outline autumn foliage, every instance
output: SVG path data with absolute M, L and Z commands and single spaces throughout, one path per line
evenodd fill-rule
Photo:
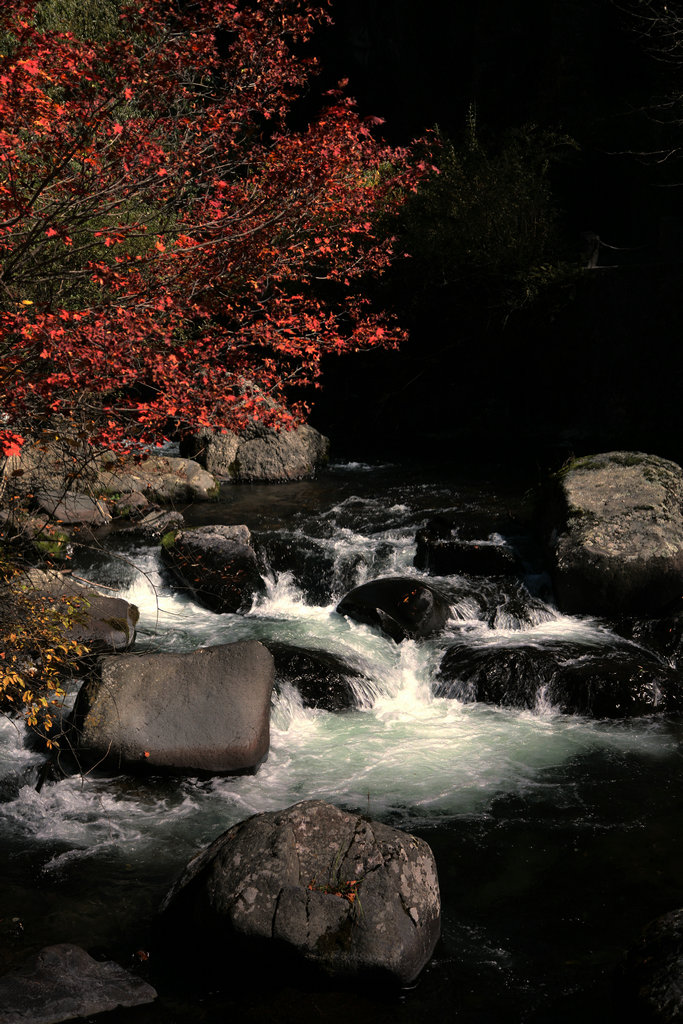
M 0 554 L 0 581 L 2 585 L 2 598 L 0 602 L 0 711 L 13 711 L 21 715 L 30 727 L 38 728 L 44 733 L 48 749 L 59 743 L 51 734 L 54 712 L 61 708 L 65 694 L 63 687 L 79 659 L 88 653 L 88 648 L 75 638 L 73 628 L 87 611 L 87 601 L 75 597 L 51 596 L 38 590 L 27 575 Z
M 405 152 L 383 150 L 342 90 L 331 96 L 304 128 L 293 127 L 292 110 L 316 70 L 303 45 L 327 16 L 324 8 L 304 0 L 121 1 L 115 30 L 95 39 L 37 27 L 36 0 L 9 0 L 0 11 L 0 322 L 0 449 L 15 454 L 28 427 L 45 419 L 72 419 L 91 438 L 112 446 L 123 438 L 154 439 L 201 425 L 238 429 L 250 420 L 287 424 L 302 418 L 301 389 L 317 385 L 322 355 L 397 342 L 400 332 L 370 306 L 363 292 L 368 276 L 383 272 L 392 257 L 392 238 L 373 229 L 379 211 L 385 224 L 413 183 Z

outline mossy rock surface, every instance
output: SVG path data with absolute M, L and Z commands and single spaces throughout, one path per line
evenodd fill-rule
M 556 476 L 549 537 L 553 566 L 553 577 L 558 606 L 565 612 L 613 616 L 626 613 L 657 613 L 683 593 L 683 470 L 674 462 L 638 452 L 610 452 L 574 460 Z

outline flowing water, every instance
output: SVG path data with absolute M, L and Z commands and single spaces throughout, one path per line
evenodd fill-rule
M 212 614 L 169 589 L 154 547 L 112 532 L 101 551 L 78 554 L 82 573 L 116 588 L 140 608 L 139 648 L 179 651 L 251 637 L 332 652 L 363 673 L 354 683 L 355 709 L 335 713 L 304 707 L 297 689 L 284 682 L 273 698 L 270 757 L 255 776 L 202 779 L 108 777 L 96 772 L 34 787 L 41 756 L 25 746 L 22 730 L 10 720 L 0 721 L 0 869 L 3 878 L 0 948 L 9 964 L 47 943 L 71 940 L 127 964 L 148 949 L 152 916 L 169 883 L 190 857 L 231 824 L 257 812 L 282 808 L 304 798 L 320 797 L 414 832 L 430 842 L 437 860 L 443 900 L 443 939 L 416 989 L 397 998 L 364 991 L 252 986 L 226 972 L 202 997 L 166 983 L 156 1006 L 112 1013 L 112 1022 L 220 1022 L 237 1013 L 247 1021 L 341 1019 L 419 1021 L 454 1017 L 465 1022 L 623 1020 L 612 1008 L 623 950 L 650 918 L 683 904 L 681 885 L 681 721 L 673 716 L 653 716 L 629 722 L 601 721 L 558 713 L 539 690 L 534 709 L 520 710 L 434 697 L 434 678 L 442 654 L 455 640 L 474 646 L 546 645 L 565 638 L 602 648 L 616 641 L 604 622 L 561 615 L 553 608 L 549 584 L 528 526 L 519 484 L 448 480 L 423 468 L 351 465 L 333 467 L 319 481 L 275 487 L 231 488 L 221 503 L 187 509 L 189 522 L 246 522 L 279 571 L 269 574 L 266 593 L 246 616 Z M 413 567 L 415 530 L 438 511 L 450 514 L 464 537 L 495 545 L 513 533 L 527 572 L 524 589 L 500 579 L 450 577 L 433 581 L 451 600 L 452 616 L 443 635 L 397 645 L 369 626 L 351 622 L 334 611 L 349 588 L 380 575 L 423 575 Z M 153 956 L 145 965 L 155 979 Z

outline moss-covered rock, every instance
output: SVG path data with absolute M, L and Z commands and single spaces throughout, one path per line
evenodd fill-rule
M 554 585 L 558 606 L 565 612 L 612 616 L 641 612 L 655 614 L 683 594 L 683 470 L 675 463 L 644 453 L 610 452 L 575 460 L 556 475 L 550 508 L 548 540 L 552 559 Z

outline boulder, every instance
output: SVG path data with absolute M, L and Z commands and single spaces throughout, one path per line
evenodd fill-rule
M 463 644 L 454 644 L 445 654 L 438 669 L 435 696 L 456 699 L 466 703 L 477 701 L 505 706 L 524 708 L 534 708 L 538 702 L 539 694 L 553 678 L 557 671 L 557 658 L 548 650 L 533 646 L 518 646 L 502 649 L 498 646 L 475 647 Z
M 398 643 L 407 637 L 423 637 L 437 632 L 443 628 L 450 614 L 450 607 L 447 601 L 437 590 L 411 577 L 388 577 L 365 583 L 349 592 L 338 605 L 336 611 L 355 620 L 378 627 Z
M 629 951 L 623 971 L 626 1002 L 630 1011 L 636 1005 L 638 1009 L 637 1020 L 654 1024 L 671 1024 L 683 1020 L 683 908 L 663 915 L 647 925 L 639 939 Z
M 413 982 L 430 958 L 440 933 L 440 898 L 434 855 L 424 841 L 378 822 L 347 813 L 319 800 L 308 800 L 281 811 L 257 815 L 229 829 L 189 864 L 162 904 L 162 928 L 172 945 L 198 947 L 224 962 L 240 952 L 262 967 L 261 958 L 270 952 L 271 961 L 282 961 L 284 954 L 333 976 L 383 978 L 402 985 Z
M 229 431 L 217 433 L 209 428 L 202 428 L 197 434 L 184 439 L 181 443 L 180 449 L 181 455 L 185 455 L 197 461 L 210 472 L 220 479 L 235 480 L 238 472 L 236 461 L 236 457 L 242 440 L 241 436 Z
M 197 603 L 217 613 L 232 613 L 249 611 L 255 595 L 265 592 L 265 586 L 251 541 L 250 532 L 246 526 L 209 525 L 192 529 L 180 530 L 166 535 L 162 540 L 162 561 L 177 585 L 189 592 Z
M 97 477 L 98 469 L 96 453 L 84 438 L 73 434 L 73 425 L 63 424 L 64 430 L 47 431 L 24 443 L 19 455 L 0 459 L 0 465 L 7 488 L 5 498 L 17 496 L 23 499 L 41 492 L 54 492 L 62 494 L 76 490 L 89 492 Z
M 218 497 L 219 486 L 214 476 L 196 462 L 190 459 L 152 454 L 146 455 L 139 461 L 132 458 L 122 459 L 112 454 L 105 454 L 98 459 L 99 470 L 94 486 L 98 492 L 111 496 L 134 492 L 144 495 L 147 499 L 163 503 L 185 503 L 212 500 Z
M 498 645 L 471 646 L 460 643 L 452 646 L 444 655 L 438 671 L 435 695 L 468 702 L 479 701 L 504 706 L 532 709 L 544 702 L 563 712 L 589 715 L 598 718 L 627 718 L 659 711 L 675 710 L 683 706 L 683 689 L 679 675 L 666 661 L 639 647 L 625 643 L 602 647 L 566 641 L 540 645 L 524 644 L 505 647 Z
M 129 491 L 121 494 L 114 504 L 115 515 L 119 518 L 132 518 L 136 519 L 141 518 L 150 511 L 150 503 L 147 497 L 139 491 Z
M 50 515 L 52 519 L 68 524 L 89 524 L 93 526 L 107 525 L 112 520 L 112 516 L 105 503 L 86 494 L 49 491 L 37 494 L 36 499 L 40 507 Z
M 288 430 L 278 430 L 259 424 L 250 424 L 241 436 L 230 432 L 220 433 L 204 430 L 194 437 L 185 441 L 181 450 L 196 459 L 216 476 L 238 482 L 284 482 L 312 477 L 318 468 L 327 464 L 329 453 L 329 440 L 307 424 Z
M 107 765 L 228 773 L 254 771 L 267 756 L 269 745 L 270 700 L 274 679 L 273 658 L 258 641 L 244 641 L 182 653 L 161 653 L 103 658 L 99 678 L 88 681 L 79 692 L 71 719 L 72 743 L 79 759 L 92 763 L 106 761 Z
M 575 460 L 556 476 L 550 520 L 552 528 L 549 541 L 553 567 L 553 579 L 558 607 L 569 614 L 594 614 L 612 616 L 642 612 L 653 614 L 683 594 L 683 470 L 674 463 L 645 453 L 611 452 Z
M 484 588 L 486 603 L 485 619 L 491 629 L 516 630 L 529 628 L 556 619 L 556 613 L 541 600 L 530 594 L 523 582 L 516 580 L 505 580 L 494 586 Z
M 26 786 L 34 790 L 38 787 L 44 766 L 36 763 L 28 765 L 22 768 L 17 768 L 10 770 L 5 774 L 0 775 L 0 804 L 14 801 Z M 2 768 L 3 772 L 7 769 Z
M 65 943 L 46 947 L 19 967 L 0 977 L 0 1024 L 54 1024 L 74 1018 L 82 1018 L 123 1007 L 132 1007 L 152 1002 L 157 996 L 156 991 L 145 981 L 111 961 L 97 962 L 84 950 L 76 945 Z
M 71 625 L 65 632 L 66 638 L 81 642 L 98 652 L 124 651 L 133 646 L 136 635 L 136 627 L 139 617 L 138 608 L 124 599 L 101 594 L 94 585 L 76 581 L 67 574 L 36 569 L 32 569 L 22 575 L 22 581 L 19 585 L 39 596 L 44 595 L 54 604 L 64 604 L 73 610 Z
M 442 576 L 457 574 L 481 576 L 519 575 L 523 570 L 519 557 L 510 545 L 498 538 L 469 540 L 461 539 L 454 531 L 445 517 L 440 516 L 432 519 L 416 535 L 416 552 L 413 565 L 433 575 Z
M 125 534 L 138 536 L 149 543 L 158 542 L 165 536 L 185 527 L 185 520 L 181 513 L 174 510 L 156 508 L 148 512 L 134 522 L 130 526 L 125 528 Z
M 353 682 L 361 684 L 367 678 L 357 669 L 349 665 L 341 658 L 329 652 L 307 649 L 274 641 L 265 641 L 274 659 L 277 682 L 289 681 L 300 692 L 304 706 L 335 712 L 359 706 L 360 702 Z

